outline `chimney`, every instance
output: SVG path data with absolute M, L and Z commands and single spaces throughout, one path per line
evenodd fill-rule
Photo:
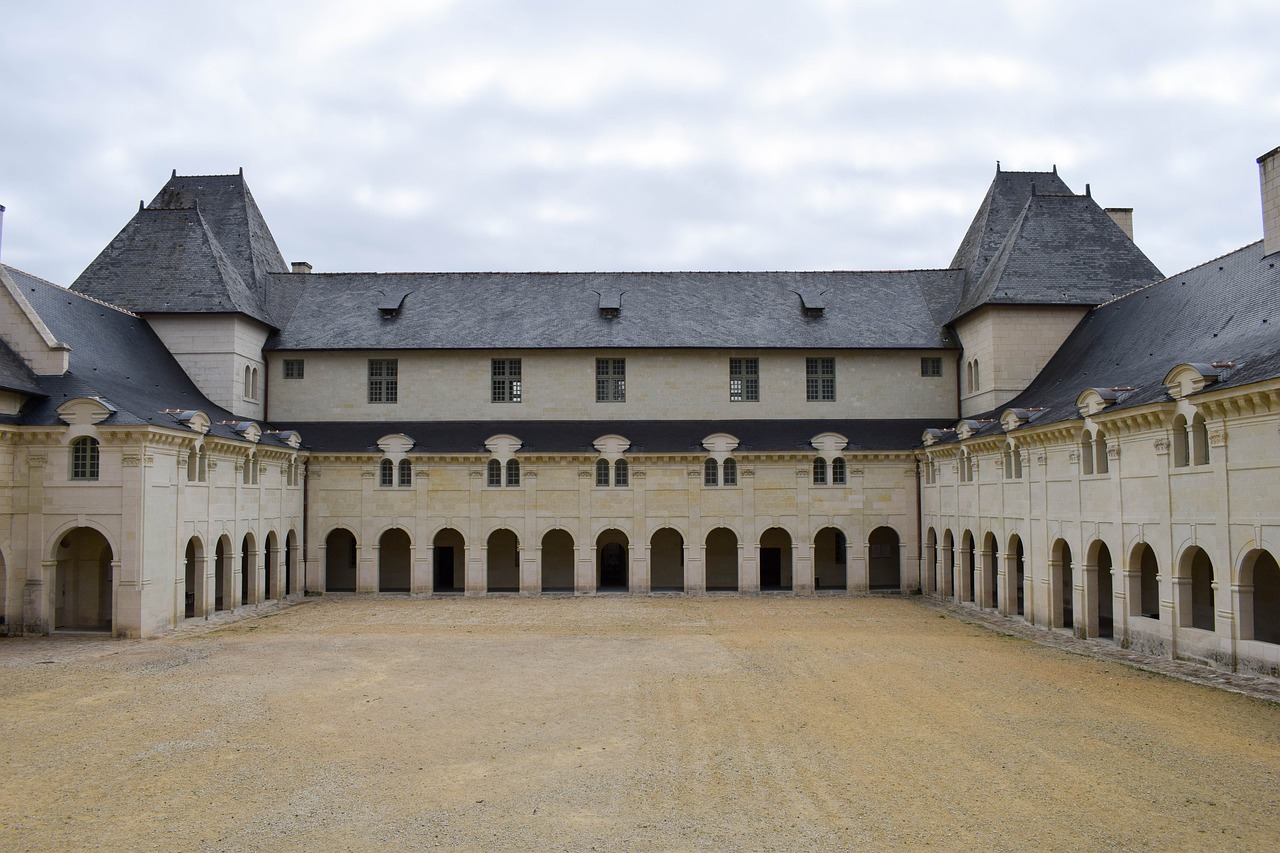
M 1256 159 L 1259 165 L 1263 215 L 1264 256 L 1280 252 L 1280 146 Z
M 1132 242 L 1134 238 L 1133 227 L 1133 208 L 1105 208 L 1104 210 Z
M 5 209 L 4 205 L 0 204 L 0 248 L 2 248 L 3 222 L 3 217 Z
M 308 274 L 312 272 L 313 267 L 310 263 L 303 261 L 296 261 L 291 263 L 291 271 L 294 273 Z

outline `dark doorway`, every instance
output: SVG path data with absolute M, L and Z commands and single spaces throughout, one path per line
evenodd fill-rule
M 762 589 L 771 590 L 777 590 L 782 589 L 782 548 L 760 548 L 760 583 Z

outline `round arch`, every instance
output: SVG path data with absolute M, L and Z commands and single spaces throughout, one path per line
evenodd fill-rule
M 107 537 L 95 526 L 83 525 L 66 530 L 57 540 L 54 552 L 54 616 L 51 629 L 110 631 L 113 625 L 114 582 L 113 560 L 116 552 Z
M 999 545 L 994 532 L 989 531 L 983 536 L 981 552 L 981 575 L 977 597 L 979 605 L 984 608 L 999 608 L 1000 604 L 998 574 Z
M 1240 639 L 1280 645 L 1280 568 L 1275 557 L 1269 550 L 1259 548 L 1246 552 L 1240 563 L 1240 593 L 1239 597 L 1240 615 Z
M 655 530 L 650 538 L 650 547 L 649 558 L 651 591 L 685 591 L 685 536 L 677 527 L 667 526 Z
M 955 569 L 955 540 L 953 532 L 949 528 L 944 531 L 942 546 L 940 576 L 941 583 L 939 589 L 943 597 L 952 598 L 956 596 Z
M 497 527 L 490 532 L 486 539 L 486 591 L 491 592 L 518 592 L 520 587 L 519 567 L 520 555 L 520 543 L 517 533 L 506 527 Z
M 740 539 L 736 531 L 727 526 L 719 526 L 708 532 L 705 542 L 705 555 L 706 587 L 708 591 L 739 591 L 738 571 L 739 567 L 738 551 Z
M 224 531 L 219 537 L 215 545 L 215 580 L 214 611 L 232 610 L 234 604 L 234 548 L 230 534 Z
M 1086 618 L 1085 635 L 1089 637 L 1110 638 L 1114 636 L 1114 617 L 1113 612 L 1114 592 L 1112 571 L 1113 565 L 1110 549 L 1104 541 L 1098 539 L 1091 542 L 1086 549 L 1084 569 Z
M 262 563 L 264 569 L 263 600 L 279 599 L 283 597 L 280 587 L 281 580 L 278 562 L 279 554 L 278 536 L 274 529 L 269 529 L 264 541 L 263 559 Z
M 760 590 L 788 591 L 793 589 L 793 540 L 790 532 L 782 526 L 774 526 L 761 533 L 759 543 Z
M 898 532 L 890 526 L 880 526 L 871 531 L 868 537 L 868 580 L 870 589 L 875 590 L 901 589 L 900 540 Z
M 204 586 L 206 560 L 204 543 L 198 534 L 190 537 L 186 544 L 184 554 L 184 574 L 182 615 L 184 619 L 205 615 Z
M 962 532 L 960 545 L 961 561 L 961 566 L 959 590 L 961 600 L 976 603 L 977 597 L 975 588 L 977 579 L 977 552 L 975 536 L 968 528 Z
M 610 527 L 600 531 L 595 538 L 596 564 L 596 590 L 626 591 L 629 587 L 629 554 L 630 538 L 622 529 Z
M 1056 538 L 1050 548 L 1050 591 L 1051 627 L 1075 628 L 1074 596 L 1074 566 L 1071 547 L 1063 538 Z
M 1216 626 L 1215 613 L 1214 567 L 1208 552 L 1198 545 L 1190 545 L 1184 549 L 1176 563 L 1175 576 L 1183 581 L 1174 583 L 1174 603 L 1178 626 L 1214 631 Z
M 816 531 L 813 538 L 814 589 L 841 590 L 848 590 L 848 540 L 844 531 L 834 526 L 826 526 Z
M 432 534 L 432 563 L 433 592 L 437 594 L 453 594 L 462 592 L 465 588 L 465 559 L 466 545 L 465 538 L 461 532 L 451 527 L 441 527 Z
M 386 592 L 409 593 L 411 586 L 412 542 L 410 535 L 404 528 L 393 525 L 385 528 L 378 537 L 378 592 Z
M 572 592 L 575 588 L 576 547 L 572 534 L 564 528 L 557 526 L 545 531 L 541 537 L 540 554 L 541 586 L 542 592 Z
M 929 526 L 926 531 L 925 539 L 922 556 L 923 562 L 921 577 L 924 592 L 936 592 L 939 587 L 938 581 L 937 540 L 937 534 L 934 526 Z
M 1006 552 L 1006 586 L 1010 593 L 1006 600 L 1012 603 L 1012 607 L 1006 606 L 1006 610 L 1012 614 L 1025 617 L 1027 613 L 1027 590 L 1029 586 L 1025 568 L 1025 548 L 1022 537 L 1017 533 L 1013 533 L 1009 536 Z
M 357 587 L 358 541 L 354 532 L 345 526 L 339 526 L 331 529 L 325 536 L 325 592 L 355 592 Z

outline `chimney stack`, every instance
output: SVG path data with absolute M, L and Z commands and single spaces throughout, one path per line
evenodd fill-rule
M 312 272 L 313 267 L 310 263 L 303 261 L 296 261 L 291 263 L 291 271 L 294 273 L 308 274 Z
M 0 204 L 0 248 L 2 248 L 3 222 L 3 217 L 5 209 L 4 205 Z
M 1271 255 L 1280 252 L 1280 146 L 1256 159 L 1259 165 L 1263 215 L 1264 255 Z
M 1104 210 L 1132 242 L 1134 240 L 1133 223 L 1133 208 L 1105 208 Z

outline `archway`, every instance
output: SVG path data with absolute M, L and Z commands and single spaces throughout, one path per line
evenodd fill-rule
M 872 531 L 868 539 L 868 553 L 869 557 L 868 576 L 870 589 L 875 590 L 901 589 L 899 536 L 896 531 L 889 527 L 881 526 Z
M 573 536 L 563 529 L 548 530 L 543 537 L 541 545 L 541 592 L 572 592 L 575 588 L 575 550 Z
M 1215 601 L 1213 585 L 1213 567 L 1209 555 L 1203 548 L 1192 546 L 1182 555 L 1180 576 L 1183 582 L 1175 585 L 1175 590 L 1178 596 L 1179 626 L 1211 631 L 1215 630 Z
M 1051 588 L 1056 591 L 1053 612 L 1051 616 L 1051 627 L 1074 628 L 1073 592 L 1074 588 L 1074 573 L 1070 546 L 1063 539 L 1057 539 L 1052 547 L 1050 564 L 1051 574 Z
M 759 565 L 761 590 L 791 590 L 793 586 L 792 547 L 791 535 L 784 529 L 775 527 L 767 530 L 762 534 L 760 541 L 760 556 Z
M 1025 594 L 1026 586 L 1025 563 L 1025 552 L 1023 543 L 1019 535 L 1013 534 L 1010 539 L 1009 548 L 1009 553 L 1012 557 L 1013 563 L 1012 579 L 1014 584 L 1013 591 L 1015 602 L 1015 615 L 1026 616 Z
M 379 592 L 398 592 L 409 593 L 411 585 L 411 555 L 412 551 L 410 538 L 407 532 L 400 528 L 392 528 L 385 531 L 379 539 L 379 563 L 378 586 Z
M 184 618 L 192 618 L 203 614 L 204 584 L 205 571 L 203 546 L 199 538 L 193 536 L 186 545 L 184 567 Z
M 445 528 L 438 532 L 433 540 L 433 591 L 438 594 L 443 593 L 461 593 L 465 587 L 465 540 L 460 532 L 451 528 Z
M 629 541 L 625 533 L 616 529 L 609 529 L 602 532 L 596 539 L 597 565 L 597 590 L 627 591 L 629 579 L 628 562 L 628 551 Z
M 657 530 L 651 538 L 649 559 L 650 567 L 650 581 L 651 591 L 684 591 L 685 587 L 684 563 L 684 542 L 682 534 L 677 530 L 668 527 Z
M 1246 556 L 1240 576 L 1240 583 L 1243 588 L 1241 598 L 1241 638 L 1280 645 L 1280 566 L 1273 555 L 1264 550 L 1256 550 Z
M 926 535 L 923 555 L 924 561 L 921 577 L 924 592 L 936 592 L 939 587 L 938 581 L 937 536 L 935 529 L 929 526 Z
M 952 531 L 948 529 L 944 533 L 942 548 L 942 561 L 939 589 L 944 598 L 951 598 L 955 596 L 955 562 L 954 537 Z
M 1093 568 L 1093 578 L 1086 574 L 1086 596 L 1089 600 L 1092 611 L 1092 622 L 1096 623 L 1096 637 L 1109 638 L 1114 636 L 1112 562 L 1111 556 L 1107 545 L 1100 541 L 1095 541 L 1090 548 L 1088 562 Z
M 818 531 L 814 539 L 814 577 L 815 589 L 847 589 L 847 542 L 844 532 L 831 526 Z
M 326 577 L 325 592 L 355 592 L 357 585 L 357 540 L 352 532 L 344 528 L 335 528 L 326 536 L 325 559 Z
M 113 553 L 110 545 L 102 533 L 92 528 L 82 527 L 73 530 L 62 537 L 56 550 L 54 630 L 64 629 L 79 630 L 110 630 L 112 626 L 113 580 Z
M 976 543 L 973 535 L 969 530 L 965 530 L 962 535 L 961 542 L 961 557 L 964 570 L 961 576 L 961 600 L 971 602 L 976 602 Z
M 297 571 L 296 567 L 297 551 L 297 539 L 296 532 L 291 529 L 286 536 L 284 563 L 284 595 L 288 596 L 299 591 L 296 587 L 297 583 Z
M 1153 549 L 1146 543 L 1139 543 L 1135 548 L 1130 558 L 1131 573 L 1137 573 L 1128 592 L 1130 615 L 1156 619 L 1160 619 L 1160 608 L 1158 576 L 1159 572 L 1157 559 Z
M 234 589 L 233 584 L 234 572 L 232 562 L 232 547 L 230 538 L 225 534 L 219 538 L 215 547 L 215 611 L 230 610 L 234 602 Z
M 263 599 L 268 600 L 282 598 L 279 587 L 280 578 L 277 565 L 278 557 L 278 539 L 274 530 L 268 532 L 264 546 L 264 576 Z
M 240 593 L 240 604 L 246 604 L 254 603 L 258 597 L 256 555 L 256 541 L 251 533 L 246 533 L 242 541 L 240 566 L 241 570 Z
M 6 564 L 3 552 L 0 552 L 0 629 L 4 629 L 7 624 L 7 575 Z M 0 635 L 7 632 L 4 630 L 0 630 Z
M 983 537 L 982 552 L 982 567 L 979 600 L 983 608 L 999 608 L 999 586 L 997 582 L 998 550 L 998 544 L 993 533 L 989 532 Z
M 711 530 L 706 539 L 706 587 L 708 591 L 735 591 L 739 590 L 738 579 L 738 537 L 731 529 L 721 527 Z
M 509 529 L 501 528 L 490 534 L 487 543 L 487 592 L 519 592 L 519 541 L 515 533 Z

